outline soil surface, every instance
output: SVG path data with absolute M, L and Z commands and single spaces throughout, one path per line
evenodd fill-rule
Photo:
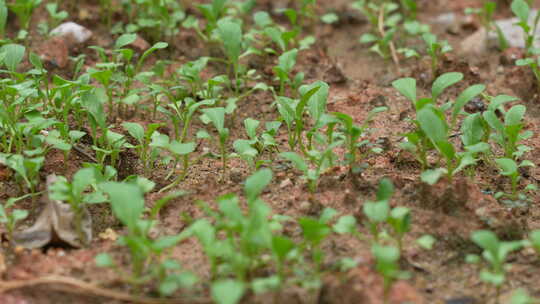
M 375 197 L 379 179 L 389 177 L 397 188 L 391 206 L 406 206 L 412 210 L 412 231 L 405 236 L 402 268 L 412 274 L 409 280 L 401 281 L 392 288 L 390 303 L 495 303 L 496 290 L 479 280 L 479 266 L 465 263 L 466 254 L 481 252 L 470 240 L 471 231 L 488 228 L 506 240 L 523 239 L 531 230 L 540 228 L 539 195 L 529 192 L 531 202 L 519 207 L 508 206 L 492 197 L 495 192 L 510 190 L 509 180 L 491 166 L 481 163 L 473 173 L 462 173 L 451 183 L 443 180 L 431 187 L 419 179 L 421 168 L 412 155 L 402 151 L 397 145 L 403 140 L 402 134 L 414 128 L 409 120 L 414 114 L 413 105 L 390 86 L 393 80 L 403 77 L 415 77 L 421 87 L 420 95 L 427 95 L 431 86 L 432 76 L 427 58 L 402 60 L 399 67 L 369 51 L 357 39 L 370 28 L 364 17 L 350 7 L 350 1 L 319 1 L 317 13 L 336 12 L 341 20 L 333 26 L 318 22 L 307 31 L 318 39 L 310 49 L 301 51 L 294 71 L 304 71 L 307 83 L 322 79 L 330 84 L 328 111 L 350 114 L 357 123 L 362 123 L 371 109 L 384 105 L 390 109 L 378 115 L 371 125 L 372 131 L 365 137 L 382 149 L 380 154 L 367 154 L 362 161 L 369 165 L 360 175 L 349 174 L 345 167 L 336 167 L 325 173 L 315 194 L 311 195 L 299 173 L 277 159 L 273 164 L 274 178 L 262 197 L 272 208 L 273 213 L 295 217 L 318 216 L 325 207 L 335 208 L 340 214 L 353 214 L 363 222 L 362 204 Z M 14 249 L 6 240 L 0 251 L 0 286 L 15 281 L 27 281 L 52 275 L 75 278 L 106 290 L 148 297 L 156 297 L 155 286 L 150 285 L 136 291 L 120 280 L 115 270 L 95 267 L 94 256 L 105 251 L 127 263 L 121 267 L 129 268 L 127 249 L 116 244 L 115 237 L 125 230 L 113 217 L 107 205 L 91 207 L 95 239 L 88 248 L 78 249 L 51 247 L 39 250 Z M 489 95 L 507 94 L 521 99 L 516 102 L 527 106 L 526 128 L 536 134 L 526 142 L 533 149 L 523 157 L 540 166 L 540 103 L 532 74 L 524 67 L 516 67 L 507 57 L 523 54 L 516 48 L 513 55 L 490 48 L 483 56 L 464 57 L 456 51 L 446 55 L 440 72 L 462 72 L 465 76 L 464 80 L 444 93 L 440 100 L 453 99 L 464 89 L 473 84 L 485 84 Z M 382 279 L 375 271 L 369 243 L 346 237 L 333 236 L 322 244 L 326 254 L 325 264 L 330 265 L 339 258 L 350 257 L 360 262 L 359 266 L 344 274 L 328 269 L 322 289 L 315 294 L 291 288 L 279 296 L 279 303 L 382 303 Z M 243 160 L 231 159 L 225 183 L 220 182 L 221 164 L 219 159 L 201 158 L 190 169 L 185 181 L 177 187 L 190 194 L 171 201 L 160 214 L 160 231 L 163 235 L 179 233 L 187 227 L 186 217 L 197 219 L 205 215 L 196 202 L 202 200 L 212 204 L 218 196 L 229 193 L 242 194 L 244 181 L 252 172 Z M 53 281 L 0 294 L 0 303 L 51 303 L 126 303 L 120 299 L 90 290 L 78 289 L 68 284 Z M 429 24 L 441 39 L 447 39 L 457 51 L 460 42 L 480 27 L 476 20 L 468 20 L 451 32 L 432 21 L 442 13 L 452 13 L 465 21 L 464 7 L 478 7 L 482 1 L 442 0 L 433 1 L 419 0 L 419 20 Z M 84 69 L 98 61 L 96 53 L 85 46 L 98 45 L 109 49 L 115 38 L 100 20 L 98 1 L 81 1 L 76 8 L 65 5 L 71 20 L 93 30 L 92 40 L 70 52 L 70 56 L 87 55 Z M 501 299 L 506 299 L 513 290 L 523 287 L 533 296 L 540 296 L 540 264 L 534 251 L 524 250 L 510 256 L 506 283 L 501 290 Z M 263 121 L 274 121 L 279 116 L 271 93 L 257 92 L 238 104 L 234 119 L 226 121 L 232 133 L 231 142 L 244 136 L 243 119 L 250 117 Z M 171 45 L 148 60 L 149 67 L 157 58 L 171 60 L 170 70 L 210 52 L 191 30 L 181 29 L 179 34 L 166 40 Z M 209 267 L 196 240 L 188 239 L 174 248 L 172 256 L 180 261 L 183 267 L 196 273 L 203 279 L 208 277 Z M 73 152 L 66 164 L 61 153 L 52 151 L 48 154 L 44 168 L 40 173 L 43 180 L 52 173 L 69 177 L 88 161 L 87 155 Z M 146 175 L 135 154 L 124 153 L 119 165 L 120 178 L 137 173 L 155 181 L 157 190 L 171 182 L 165 180 L 167 168 L 159 168 Z M 33 16 L 29 42 L 29 49 L 42 54 L 43 42 L 36 29 L 38 23 L 48 19 L 43 4 Z M 0 167 L 0 201 L 18 195 L 18 188 L 7 169 Z M 269 84 L 273 82 L 272 69 L 278 58 L 270 57 L 267 62 L 253 62 Z M 207 282 L 197 291 L 184 297 L 184 303 L 209 302 Z M 425 234 L 432 234 L 438 240 L 432 250 L 422 250 L 414 240 Z M 288 1 L 258 1 L 257 8 L 271 11 L 289 5 Z M 530 168 L 520 184 L 539 184 L 540 168 Z M 39 210 L 29 200 L 21 202 L 21 206 L 32 212 L 24 226 L 30 226 Z M 74 64 L 70 60 L 64 68 L 51 67 L 50 72 L 70 78 Z M 124 120 L 146 124 L 167 121 L 138 115 Z M 270 303 L 268 296 L 247 295 L 243 303 Z M 197 148 L 196 155 L 216 149 L 209 142 L 202 142 Z M 150 207 L 163 195 L 156 192 L 147 195 L 146 202 Z M 499 17 L 510 16 L 507 4 L 500 0 Z M 283 129 L 278 138 L 283 150 L 287 151 L 287 135 Z M 218 65 L 210 65 L 206 78 L 222 72 Z M 290 236 L 300 236 L 299 226 L 286 227 Z M 19 28 L 10 14 L 9 28 L 13 34 Z M 204 125 L 194 118 L 191 135 Z M 119 10 L 113 17 L 119 21 L 124 17 Z M 409 45 L 419 45 L 420 41 L 410 40 Z M 361 226 L 360 231 L 368 236 L 369 231 Z M 190 5 L 188 12 L 199 15 Z M 165 128 L 161 132 L 174 132 Z

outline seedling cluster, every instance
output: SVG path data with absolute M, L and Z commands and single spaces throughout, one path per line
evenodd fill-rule
M 71 226 L 83 246 L 91 246 L 94 241 L 85 230 L 83 222 L 93 204 L 102 204 L 124 228 L 116 244 L 127 253 L 128 259 L 107 251 L 95 256 L 96 266 L 114 269 L 120 281 L 133 287 L 136 294 L 146 291 L 164 298 L 187 294 L 205 294 L 216 303 L 235 304 L 251 296 L 271 293 L 278 304 L 280 292 L 294 286 L 312 292 L 322 289 L 325 274 L 330 273 L 328 243 L 333 237 L 347 237 L 369 247 L 374 262 L 372 268 L 382 279 L 384 302 L 388 302 L 395 282 L 415 275 L 405 261 L 415 237 L 413 204 L 401 207 L 392 201 L 396 191 L 391 178 L 377 178 L 378 190 L 362 198 L 357 213 L 344 213 L 342 208 L 326 208 L 297 217 L 275 212 L 265 192 L 280 189 L 275 177 L 278 170 L 301 178 L 294 187 L 308 191 L 307 203 L 319 203 L 323 177 L 335 178 L 335 172 L 345 172 L 338 178 L 369 184 L 361 172 L 369 169 L 368 161 L 385 150 L 372 135 L 381 116 L 388 117 L 393 105 L 370 107 L 361 121 L 353 114 L 331 110 L 332 86 L 302 71 L 303 55 L 318 41 L 310 34 L 316 23 L 337 24 L 339 16 L 331 11 L 319 19 L 317 0 L 296 1 L 296 5 L 273 12 L 259 11 L 257 1 L 214 0 L 195 4 L 172 0 L 100 1 L 101 17 L 114 38 L 110 47 L 94 45 L 72 61 L 73 70 L 68 73 L 55 73 L 27 42 L 33 12 L 43 4 L 49 19 L 38 28 L 45 34 L 69 17 L 74 8 L 60 2 L 31 0 L 0 1 L 0 172 L 9 172 L 6 184 L 17 188 L 0 206 L 0 222 L 13 249 L 17 246 L 13 235 L 30 214 L 27 201 L 35 208 L 42 197 L 65 204 L 73 215 Z M 421 168 L 415 173 L 418 181 L 432 186 L 445 179 L 451 186 L 455 179 L 475 175 L 478 169 L 497 171 L 509 181 L 493 198 L 530 205 L 536 186 L 525 182 L 525 168 L 535 167 L 528 144 L 534 135 L 527 123 L 526 106 L 510 95 L 490 96 L 485 84 L 466 85 L 464 73 L 444 71 L 441 62 L 453 50 L 449 43 L 433 34 L 429 26 L 417 20 L 419 6 L 415 0 L 357 0 L 351 5 L 368 19 L 369 29 L 359 40 L 383 58 L 391 58 L 398 67 L 403 59 L 425 56 L 430 60 L 427 91 L 413 77 L 400 78 L 392 82 L 393 88 L 411 103 L 410 129 L 403 134 L 386 134 L 401 137 L 399 156 L 412 155 Z M 472 232 L 470 239 L 481 251 L 481 255 L 467 255 L 467 262 L 483 263 L 479 279 L 495 287 L 498 297 L 506 283 L 509 256 L 530 247 L 540 255 L 540 230 L 532 231 L 526 240 L 506 241 L 487 229 Z M 239 183 L 243 190 L 196 202 L 202 214 L 196 218 L 182 213 L 183 230 L 166 233 L 160 230 L 162 215 L 169 204 L 193 203 L 189 185 L 201 177 L 201 163 L 216 167 L 205 186 L 221 188 Z M 539 13 L 530 26 L 531 1 L 514 0 L 510 6 L 525 34 L 526 57 L 515 64 L 530 66 L 540 84 L 540 67 L 534 42 Z M 181 31 L 189 31 L 209 53 L 174 66 L 170 60 L 175 56 L 174 38 Z M 173 252 L 189 240 L 197 243 L 209 268 L 207 276 L 187 270 Z M 478 16 L 486 30 L 498 32 L 501 49 L 508 44 L 492 18 L 497 6 L 488 0 L 483 7 L 466 11 Z M 248 103 L 261 103 L 269 100 L 269 116 L 243 112 Z M 479 99 L 487 105 L 484 111 L 471 114 L 464 110 L 467 103 Z M 425 234 L 415 241 L 422 249 L 432 249 L 436 238 Z M 516 303 L 534 303 L 534 299 L 521 289 L 511 299 Z M 341 272 L 357 266 L 350 257 L 342 257 L 336 264 Z M 141 35 L 153 43 L 141 52 L 134 45 Z M 19 34 L 7 33 L 8 17 L 15 18 Z M 249 177 L 235 180 L 236 166 L 246 170 Z M 49 169 L 58 155 L 65 166 Z M 47 185 L 45 173 L 54 173 L 54 181 Z M 423 43 L 420 48 L 409 47 L 411 40 Z M 261 64 L 270 68 L 264 71 L 256 67 Z M 125 16 L 114 23 L 121 11 Z

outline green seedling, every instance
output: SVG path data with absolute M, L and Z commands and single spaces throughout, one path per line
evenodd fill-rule
M 4 39 L 5 35 L 5 31 L 7 23 L 8 11 L 8 9 L 6 5 L 6 1 L 4 0 L 0 0 L 0 39 Z
M 540 303 L 540 299 L 534 298 L 530 296 L 528 292 L 525 289 L 522 288 L 518 289 L 513 292 L 509 303 L 512 304 L 536 304 Z
M 202 35 L 204 36 L 206 41 L 211 35 L 214 30 L 218 27 L 218 21 L 224 16 L 226 9 L 227 0 L 212 0 L 210 4 L 201 4 L 197 5 L 197 9 L 202 13 L 205 18 L 207 22 L 205 30 L 206 35 Z M 184 22 L 184 27 L 191 27 L 196 25 L 192 23 L 198 22 L 196 19 L 188 22 Z M 198 25 L 195 26 L 198 30 Z
M 388 224 L 392 227 L 394 236 L 397 242 L 397 246 L 400 252 L 402 252 L 403 246 L 403 238 L 407 232 L 409 232 L 411 228 L 411 220 L 410 209 L 405 207 L 396 207 L 391 210 L 390 215 L 388 219 Z
M 534 230 L 529 234 L 529 238 L 528 238 L 531 245 L 539 256 L 540 256 L 540 230 Z
M 266 122 L 266 130 L 260 137 L 257 133 L 257 129 L 259 128 L 260 122 L 251 118 L 244 119 L 244 126 L 249 139 L 239 139 L 234 142 L 233 146 L 236 152 L 240 157 L 248 162 L 252 168 L 257 169 L 264 163 L 268 161 L 258 159 L 258 156 L 267 151 L 270 152 L 277 149 L 277 143 L 274 138 L 281 124 L 280 122 Z
M 514 100 L 516 99 L 508 96 L 504 96 L 501 98 L 493 99 L 488 110 L 483 113 L 483 118 L 489 125 L 493 131 L 490 137 L 504 150 L 505 158 L 508 158 L 516 160 L 524 155 L 531 148 L 519 142 L 529 138 L 533 135 L 532 131 L 521 131 L 525 128 L 524 116 L 527 108 L 523 105 L 515 105 L 505 112 L 500 105 L 510 100 Z M 501 122 L 496 113 L 497 110 L 504 114 L 504 122 Z
M 243 296 L 244 296 L 246 287 L 244 283 L 240 281 L 231 279 L 224 279 L 213 282 L 211 286 L 211 292 L 212 298 L 216 303 L 221 304 L 234 304 L 239 303 Z
M 540 18 L 540 11 L 536 13 L 536 15 L 533 20 L 533 24 L 529 23 L 529 19 L 531 12 L 530 5 L 524 0 L 513 0 L 511 6 L 511 10 L 516 16 L 520 21 L 516 24 L 521 27 L 524 33 L 525 45 L 525 50 L 527 51 L 527 55 L 531 55 L 535 53 L 534 43 L 535 39 L 536 32 Z
M 143 189 L 135 183 L 125 183 L 107 182 L 99 184 L 99 188 L 107 194 L 113 213 L 127 228 L 127 234 L 120 237 L 119 243 L 128 247 L 130 251 L 131 257 L 132 272 L 128 281 L 138 285 L 153 280 L 155 275 L 151 272 L 158 266 L 154 263 L 159 260 L 164 251 L 174 246 L 183 239 L 180 235 L 166 236 L 162 236 L 156 239 L 149 238 L 149 231 L 153 225 L 153 221 L 142 219 L 144 208 L 144 202 Z M 106 256 L 101 256 L 99 260 L 103 266 L 113 266 L 114 264 L 111 258 Z
M 150 145 L 153 135 L 162 124 L 156 123 L 147 125 L 147 131 L 138 123 L 126 122 L 122 123 L 123 128 L 127 130 L 130 135 L 137 141 L 137 145 L 134 146 L 138 153 L 140 161 L 141 161 L 147 175 L 152 168 L 155 160 L 156 154 L 151 148 Z
M 99 0 L 100 4 L 102 20 L 106 22 L 107 28 L 110 28 L 112 23 L 113 7 L 113 5 L 112 0 Z
M 342 141 L 336 141 L 326 147 L 322 152 L 314 149 L 306 152 L 308 159 L 314 168 L 310 168 L 309 163 L 300 155 L 294 152 L 283 152 L 278 155 L 291 162 L 295 167 L 295 168 L 303 173 L 303 177 L 308 181 L 308 188 L 312 194 L 316 192 L 318 184 L 318 181 L 321 175 L 326 169 L 330 168 L 335 156 L 333 150 L 344 142 Z
M 486 35 L 487 35 L 494 30 L 497 34 L 499 45 L 500 50 L 506 50 L 509 46 L 508 42 L 501 29 L 494 21 L 494 14 L 497 7 L 497 3 L 492 1 L 485 1 L 483 6 L 479 8 L 469 8 L 465 9 L 465 14 L 474 14 L 478 16 L 481 24 L 486 30 Z
M 534 167 L 535 165 L 530 161 L 526 160 L 522 161 L 519 165 L 512 159 L 506 158 L 500 158 L 495 160 L 501 171 L 501 174 L 510 178 L 511 182 L 511 193 L 510 197 L 514 198 L 518 198 L 518 189 L 519 181 L 521 178 L 519 171 L 519 168 L 524 167 Z M 504 195 L 503 193 L 497 193 L 495 197 L 500 197 Z
M 445 73 L 437 78 L 432 85 L 431 97 L 423 98 L 417 98 L 416 80 L 411 78 L 405 78 L 394 81 L 392 85 L 403 95 L 412 102 L 417 114 L 416 120 L 412 120 L 416 126 L 416 130 L 412 132 L 405 134 L 407 141 L 401 144 L 402 148 L 416 155 L 424 170 L 429 167 L 427 160 L 427 153 L 434 148 L 446 159 L 446 170 L 447 176 L 451 179 L 453 175 L 474 162 L 470 153 L 457 153 L 455 149 L 449 140 L 449 130 L 453 129 L 459 116 L 463 114 L 462 110 L 466 103 L 481 93 L 485 90 L 485 85 L 474 85 L 466 89 L 457 97 L 455 101 L 447 103 L 441 107 L 437 107 L 437 100 L 445 89 L 455 84 L 464 78 L 462 73 Z M 451 111 L 450 115 L 449 124 L 445 115 L 446 111 Z
M 123 34 L 115 42 L 113 53 L 113 59 L 111 62 L 106 55 L 104 49 L 97 47 L 91 47 L 97 50 L 100 58 L 103 62 L 95 66 L 99 69 L 89 69 L 89 75 L 101 83 L 106 91 L 110 113 L 114 114 L 113 105 L 114 101 L 113 97 L 116 90 L 121 89 L 117 93 L 121 97 L 116 110 L 119 116 L 123 108 L 136 103 L 140 100 L 140 96 L 137 94 L 137 90 L 132 90 L 132 86 L 136 79 L 145 79 L 147 72 L 141 72 L 142 67 L 148 56 L 158 50 L 168 47 L 168 44 L 164 42 L 159 42 L 155 44 L 147 50 L 134 62 L 135 54 L 133 50 L 125 47 L 133 43 L 137 38 L 136 34 Z M 115 116 L 112 116 L 114 122 Z
M 189 128 L 191 124 L 194 115 L 201 106 L 209 106 L 215 104 L 215 100 L 211 99 L 202 100 L 197 102 L 195 99 L 189 97 L 182 100 L 177 100 L 171 96 L 172 100 L 173 101 L 166 105 L 173 111 L 163 107 L 158 107 L 158 111 L 165 114 L 171 121 L 174 127 L 175 137 L 181 142 L 187 140 Z
M 398 248 L 391 246 L 383 246 L 376 244 L 374 244 L 371 249 L 371 251 L 376 261 L 376 269 L 383 277 L 384 295 L 385 301 L 388 301 L 389 294 L 393 284 L 397 280 L 410 278 L 410 275 L 408 272 L 400 270 L 399 263 L 400 255 L 400 251 Z
M 299 225 L 302 229 L 304 244 L 301 246 L 306 250 L 310 251 L 314 262 L 315 262 L 316 272 L 318 272 L 324 259 L 324 252 L 320 246 L 323 241 L 332 233 L 332 226 L 328 223 L 337 215 L 337 211 L 331 208 L 325 208 L 318 219 L 305 217 L 298 220 Z
M 240 84 L 240 75 L 241 69 L 239 59 L 243 52 L 242 29 L 242 25 L 235 20 L 223 19 L 218 21 L 216 30 L 219 38 L 223 46 L 223 50 L 227 58 L 227 62 L 235 80 L 234 87 L 235 94 L 239 96 Z
M 390 214 L 391 209 L 389 203 L 390 200 L 393 195 L 394 191 L 394 187 L 392 182 L 388 179 L 382 179 L 379 184 L 379 185 L 375 202 L 365 202 L 363 205 L 363 212 L 366 216 L 368 221 L 367 225 L 373 237 L 375 242 L 379 242 L 380 236 L 381 225 L 387 222 Z
M 6 228 L 9 240 L 13 240 L 13 234 L 15 230 L 17 223 L 23 220 L 27 217 L 29 213 L 27 210 L 19 209 L 15 208 L 15 204 L 19 201 L 27 198 L 33 195 L 32 194 L 28 194 L 21 197 L 15 198 L 9 198 L 5 204 L 0 204 L 0 223 L 4 224 Z
M 396 48 L 393 41 L 395 35 L 398 29 L 398 25 L 402 18 L 401 14 L 398 11 L 399 5 L 396 3 L 385 1 L 378 3 L 372 1 L 358 0 L 353 4 L 353 8 L 360 10 L 361 13 L 366 16 L 372 28 L 371 33 L 367 33 L 361 36 L 359 41 L 363 44 L 372 44 L 370 50 L 385 58 L 393 57 L 392 58 L 397 65 L 399 61 L 396 54 Z
M 187 17 L 179 1 L 167 0 L 162 0 L 158 1 L 154 0 L 139 0 L 135 2 L 129 1 L 124 1 L 124 4 L 130 14 L 129 13 L 131 23 L 127 26 L 131 32 L 143 32 L 155 41 L 163 39 L 165 36 L 169 37 L 179 32 L 178 25 Z
M 59 25 L 62 21 L 68 17 L 68 13 L 65 10 L 59 11 L 58 4 L 56 3 L 49 3 L 46 5 L 46 9 L 53 21 L 51 22 L 49 26 L 50 28 L 54 28 Z
M 58 176 L 56 182 L 49 187 L 49 197 L 54 200 L 66 201 L 70 206 L 74 214 L 74 226 L 80 241 L 83 244 L 88 245 L 89 240 L 86 239 L 86 235 L 83 230 L 83 221 L 85 214 L 84 204 L 102 203 L 106 201 L 106 197 L 99 189 L 97 185 L 100 182 L 104 182 L 103 177 L 99 171 L 96 171 L 97 168 L 90 167 L 81 169 L 74 174 L 71 183 L 64 176 Z M 90 187 L 93 191 L 91 192 L 87 191 Z
M 64 161 L 68 161 L 70 153 L 77 141 L 78 141 L 87 133 L 83 132 L 74 130 L 69 130 L 67 126 L 63 124 L 57 124 L 57 130 L 53 130 L 49 131 L 44 141 L 53 148 L 57 149 L 62 151 L 64 155 Z
M 499 298 L 502 285 L 503 285 L 506 279 L 505 274 L 509 265 L 505 263 L 508 256 L 511 252 L 519 250 L 523 247 L 523 241 L 500 241 L 496 235 L 492 232 L 487 230 L 480 230 L 472 233 L 471 238 L 474 243 L 483 249 L 482 256 L 485 261 L 489 264 L 488 268 L 481 271 L 480 276 L 481 280 L 494 286 L 497 292 L 497 299 Z M 480 258 L 469 255 L 468 260 L 472 262 Z
M 210 108 L 202 110 L 204 118 L 207 122 L 211 122 L 216 129 L 218 133 L 219 137 L 219 147 L 222 163 L 223 171 L 222 180 L 224 181 L 226 176 L 228 167 L 227 163 L 228 157 L 227 148 L 227 144 L 230 134 L 229 129 L 225 127 L 225 108 L 221 107 L 217 107 L 215 108 Z M 210 135 L 207 133 L 202 137 L 211 139 Z
M 444 54 L 452 51 L 452 48 L 449 43 L 445 40 L 439 41 L 435 35 L 430 33 L 424 33 L 422 37 L 427 47 L 427 52 L 431 59 L 431 65 L 432 73 L 433 77 L 436 77 L 439 68 L 439 64 L 441 59 Z
M 201 57 L 194 61 L 188 62 L 181 66 L 175 73 L 179 75 L 180 80 L 187 82 L 189 84 L 192 97 L 196 97 L 197 92 L 198 92 L 203 88 L 204 82 L 201 76 L 202 71 L 205 69 L 210 59 L 209 57 Z
M 236 281 L 247 283 L 256 275 L 255 270 L 268 263 L 261 258 L 266 253 L 270 253 L 275 245 L 284 245 L 273 240 L 272 223 L 269 219 L 270 208 L 260 198 L 262 191 L 271 182 L 272 174 L 269 169 L 263 169 L 258 171 L 246 180 L 244 190 L 247 201 L 247 212 L 243 211 L 237 196 L 230 194 L 222 196 L 217 200 L 218 210 L 214 211 L 206 206 L 206 211 L 213 219 L 216 225 L 212 225 L 208 219 L 197 220 L 183 233 L 186 237 L 195 236 L 200 242 L 209 261 L 212 279 L 230 278 L 232 275 Z M 275 254 L 286 259 L 282 254 L 285 249 L 280 247 Z
M 309 86 L 303 86 L 300 90 L 301 100 L 295 100 L 285 97 L 277 97 L 278 110 L 281 116 L 281 118 L 285 123 L 287 125 L 289 138 L 288 142 L 291 149 L 293 150 L 299 145 L 302 152 L 306 150 L 303 139 L 304 125 L 305 127 L 304 114 L 306 110 L 309 112 L 316 124 L 326 108 L 326 98 L 328 95 L 328 84 L 321 82 L 317 82 Z
M 416 0 L 400 0 L 401 8 L 403 12 L 404 15 L 410 20 L 415 20 L 417 15 L 418 9 L 418 5 Z
M 293 49 L 286 52 L 281 55 L 278 60 L 278 65 L 274 67 L 274 72 L 279 80 L 280 82 L 279 93 L 282 97 L 284 94 L 286 85 L 290 86 L 293 91 L 297 90 L 301 84 L 304 78 L 304 73 L 297 73 L 295 77 L 291 79 L 293 69 L 296 63 L 296 59 L 298 54 L 298 49 Z
M 31 18 L 34 10 L 41 4 L 42 0 L 16 0 L 7 4 L 8 8 L 16 15 L 18 20 L 19 20 L 19 24 L 22 30 L 28 30 L 30 23 Z
M 10 168 L 16 173 L 15 177 L 18 182 L 19 187 L 21 192 L 23 192 L 22 184 L 23 186 L 24 184 L 31 194 L 36 192 L 37 187 L 40 181 L 39 172 L 42 167 L 44 162 L 44 156 L 33 157 L 29 157 L 19 154 L 0 154 L 0 163 Z
M 376 115 L 387 110 L 387 107 L 377 107 L 369 112 L 367 117 L 362 125 L 358 125 L 354 123 L 352 117 L 344 113 L 336 112 L 332 114 L 340 121 L 343 128 L 343 132 L 346 138 L 345 144 L 348 149 L 348 152 L 345 157 L 346 159 L 346 163 L 350 165 L 350 170 L 352 170 L 357 161 L 359 148 L 368 144 L 370 142 L 364 141 L 358 141 L 364 135 L 368 128 L 369 124 Z
M 178 166 L 181 161 L 182 165 L 182 173 L 177 175 L 176 179 L 172 183 L 165 187 L 158 192 L 163 192 L 174 187 L 184 180 L 188 173 L 190 164 L 190 154 L 195 151 L 197 145 L 193 142 L 189 142 L 183 143 L 179 141 L 175 140 L 170 140 L 167 135 L 160 134 L 156 132 L 152 137 L 152 141 L 149 145 L 156 151 L 159 149 L 167 151 L 171 154 L 174 161 L 170 171 L 167 175 L 165 179 L 167 180 L 175 173 Z

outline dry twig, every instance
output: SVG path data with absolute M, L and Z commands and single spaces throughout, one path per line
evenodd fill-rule
M 8 292 L 13 290 L 30 287 L 38 285 L 44 285 L 53 284 L 52 288 L 65 292 L 80 294 L 84 294 L 112 299 L 122 301 L 143 304 L 170 304 L 193 303 L 210 303 L 210 301 L 206 299 L 162 299 L 146 297 L 134 296 L 129 294 L 100 287 L 94 285 L 77 279 L 61 276 L 47 276 L 45 277 L 30 280 L 18 281 L 0 281 L 0 294 Z

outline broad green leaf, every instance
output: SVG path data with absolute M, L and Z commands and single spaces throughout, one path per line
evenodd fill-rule
M 307 105 L 308 111 L 314 122 L 318 122 L 323 114 L 326 112 L 326 106 L 329 92 L 329 88 L 328 84 L 322 81 L 318 81 L 312 84 L 303 86 L 299 89 L 303 99 L 309 95 Z M 316 89 L 312 96 L 309 96 L 312 90 Z M 297 111 L 297 119 L 299 117 Z
M 143 127 L 139 124 L 137 123 L 125 122 L 121 124 L 128 132 L 131 136 L 137 140 L 140 144 L 144 143 L 145 136 L 145 132 Z
M 513 0 L 511 7 L 512 12 L 519 18 L 521 22 L 527 23 L 529 18 L 530 10 L 529 6 L 526 1 L 522 0 Z
M 352 215 L 347 215 L 339 218 L 337 222 L 333 225 L 333 229 L 336 233 L 341 234 L 347 234 L 345 233 L 353 234 L 357 232 L 357 222 L 356 218 Z
M 223 43 L 224 47 L 224 51 L 231 62 L 236 63 L 241 55 L 242 37 L 242 29 L 240 24 L 229 19 L 221 19 L 217 24 L 217 32 L 220 39 Z
M 398 248 L 391 246 L 383 246 L 376 244 L 372 246 L 372 252 L 376 259 L 384 263 L 392 263 L 397 262 L 400 256 L 400 253 Z
M 142 191 L 137 185 L 124 183 L 112 182 L 108 182 L 100 185 L 104 192 L 109 195 L 112 210 L 115 216 L 132 231 L 132 233 L 136 231 L 137 224 L 144 209 L 144 200 Z
M 488 111 L 483 112 L 483 116 L 486 122 L 488 123 L 491 128 L 499 132 L 500 133 L 504 133 L 504 126 L 497 116 L 494 111 L 492 111 L 488 110 Z
M 17 44 L 7 44 L 0 48 L 0 54 L 4 53 L 3 61 L 8 70 L 12 72 L 15 72 L 18 66 L 22 61 L 24 57 L 25 51 L 26 50 L 24 46 Z
M 376 196 L 378 201 L 389 201 L 392 196 L 394 192 L 394 186 L 392 182 L 389 178 L 384 178 L 380 180 L 379 185 Z
M 224 279 L 217 281 L 213 282 L 211 286 L 211 291 L 212 299 L 218 304 L 235 304 L 239 303 L 245 292 L 245 288 L 244 284 L 240 281 L 231 279 Z
M 116 40 L 115 45 L 115 49 L 120 49 L 123 47 L 132 43 L 136 40 L 137 36 L 136 34 L 123 34 Z
M 433 236 L 429 235 L 423 235 L 423 236 L 417 239 L 416 242 L 419 246 L 420 245 L 423 249 L 430 250 L 432 249 L 434 244 L 436 241 L 436 240 Z
M 225 108 L 221 107 L 217 107 L 215 108 L 211 108 L 203 109 L 202 112 L 207 116 L 219 133 L 222 133 L 224 129 L 225 117 Z
M 469 146 L 474 145 L 478 143 L 484 138 L 485 132 L 483 125 L 482 118 L 480 113 L 476 113 L 466 117 L 463 121 L 461 127 L 461 131 L 462 133 L 461 138 L 465 147 Z
M 172 140 L 169 146 L 170 151 L 177 155 L 186 155 L 195 151 L 196 145 L 194 142 L 185 143 L 181 143 L 175 140 Z
M 459 114 L 461 110 L 465 105 L 466 104 L 475 97 L 480 94 L 485 90 L 485 85 L 477 84 L 479 85 L 474 85 L 468 88 L 461 93 L 457 98 L 453 107 L 452 112 L 452 124 L 454 124 L 456 119 Z
M 288 74 L 291 72 L 295 65 L 298 52 L 298 50 L 297 49 L 293 49 L 291 50 L 286 52 L 281 55 L 278 60 L 278 66 L 283 69 L 284 72 Z
M 512 126 L 521 124 L 525 113 L 527 108 L 523 105 L 515 105 L 506 113 L 505 118 L 505 125 L 508 126 Z
M 439 142 L 447 141 L 447 136 L 448 128 L 446 124 L 434 111 L 434 110 L 428 107 L 425 107 L 417 113 L 417 119 L 419 123 L 421 128 L 434 144 L 435 146 Z
M 111 256 L 107 253 L 100 253 L 94 258 L 97 267 L 112 267 L 115 265 L 114 261 Z
M 251 118 L 248 118 L 244 120 L 244 125 L 247 134 L 250 139 L 253 139 L 257 137 L 257 128 L 259 127 L 260 123 L 259 121 Z
M 499 245 L 499 241 L 497 237 L 492 231 L 486 230 L 477 230 L 479 231 L 474 231 L 471 235 L 471 239 L 472 239 L 474 243 L 481 247 L 482 249 L 490 251 L 495 252 L 498 250 Z
M 245 183 L 245 191 L 248 201 L 252 201 L 256 199 L 262 192 L 267 185 L 271 182 L 272 178 L 272 171 L 267 168 L 258 171 L 249 177 L 247 179 Z
M 434 101 L 438 98 L 443 91 L 450 86 L 451 86 L 460 81 L 464 78 L 462 73 L 454 72 L 449 72 L 451 73 L 447 73 L 443 74 L 437 78 L 434 82 L 432 86 L 432 97 Z
M 502 158 L 494 160 L 496 161 L 496 162 L 499 166 L 502 172 L 500 173 L 506 176 L 509 176 L 517 173 L 518 171 L 518 166 L 514 160 L 507 158 Z
M 368 217 L 370 221 L 377 223 L 381 223 L 387 221 L 390 210 L 389 203 L 386 201 L 381 201 L 379 202 L 367 202 L 363 204 L 363 210 L 364 214 Z
M 437 169 L 433 169 L 427 170 L 421 173 L 421 178 L 422 182 L 432 185 L 436 184 L 443 175 L 447 173 L 447 170 L 443 168 L 439 168 Z
M 307 172 L 308 168 L 308 166 L 304 159 L 301 156 L 294 152 L 283 152 L 279 154 L 280 156 L 281 157 L 293 163 L 294 166 L 299 170 L 305 173 Z
M 392 83 L 393 87 L 397 90 L 404 96 L 414 103 L 412 104 L 416 103 L 417 98 L 416 85 L 416 80 L 413 78 L 404 78 L 396 80 Z
M 331 233 L 331 229 L 326 224 L 322 223 L 318 220 L 311 218 L 301 218 L 297 221 L 302 229 L 304 238 L 309 242 L 316 245 L 319 244 L 323 240 Z
M 0 0 L 0 39 L 2 39 L 4 38 L 6 25 L 7 24 L 8 10 L 6 5 L 5 0 Z

